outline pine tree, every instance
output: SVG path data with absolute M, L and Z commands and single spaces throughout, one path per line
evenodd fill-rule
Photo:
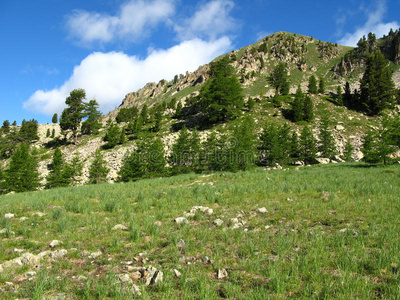
M 311 94 L 316 94 L 318 93 L 317 82 L 317 81 L 314 75 L 312 75 L 309 77 L 308 86 L 308 93 Z
M 247 105 L 248 111 L 252 111 L 254 109 L 255 103 L 255 102 L 253 98 L 249 96 L 247 103 Z
M 34 119 L 27 121 L 23 120 L 19 131 L 18 136 L 19 141 L 25 142 L 29 142 L 40 139 L 39 138 L 38 133 L 38 122 Z
M 175 174 L 187 173 L 190 172 L 189 159 L 189 151 L 188 146 L 190 142 L 190 135 L 185 125 L 179 132 L 179 135 L 176 141 L 172 147 L 172 152 L 169 158 L 169 162 L 172 167 L 172 173 Z
M 48 128 L 46 132 L 46 138 L 50 137 L 50 128 Z
M 23 143 L 19 147 L 14 153 L 11 157 L 9 167 L 6 171 L 5 177 L 5 181 L 4 185 L 7 190 L 16 192 L 20 192 L 31 191 L 36 190 L 39 185 L 39 174 L 37 170 L 38 164 L 36 158 L 30 153 L 28 144 Z
M 307 122 L 312 122 L 312 121 L 314 117 L 314 113 L 313 102 L 310 96 L 306 95 L 304 98 L 303 115 L 303 120 Z
M 74 144 L 77 145 L 77 138 L 79 126 L 81 121 L 84 116 L 84 112 L 85 106 L 84 100 L 86 96 L 85 90 L 81 89 L 76 89 L 71 91 L 69 97 L 67 97 L 65 103 L 69 106 L 63 110 L 60 120 L 60 125 L 61 129 L 65 131 L 68 130 L 72 130 L 74 138 Z
M 320 78 L 319 83 L 318 89 L 318 93 L 323 94 L 325 94 L 325 83 L 323 78 Z
M 105 148 L 112 148 L 116 146 L 119 143 L 120 139 L 120 133 L 119 128 L 115 123 L 111 123 L 105 136 L 103 140 L 107 142 L 107 143 L 105 146 Z
M 230 146 L 228 150 L 228 161 L 226 167 L 229 171 L 247 170 L 253 166 L 255 162 L 255 136 L 253 132 L 254 128 L 254 122 L 250 116 L 246 116 L 240 125 L 235 128 L 232 138 L 230 142 Z
M 119 144 L 123 144 L 126 143 L 126 129 L 127 128 L 123 127 L 120 132 L 119 134 L 119 138 L 118 142 Z
M 334 140 L 332 133 L 329 129 L 329 123 L 330 125 L 328 114 L 327 116 L 326 114 L 322 116 L 319 135 L 320 143 L 319 151 L 321 152 L 322 157 L 328 158 L 332 158 L 336 153 L 335 141 Z
M 86 106 L 84 112 L 85 116 L 87 119 L 82 123 L 82 127 L 81 130 L 83 134 L 88 134 L 97 133 L 98 131 L 101 127 L 101 125 L 98 120 L 101 116 L 101 112 L 99 110 L 99 105 L 97 101 L 95 100 L 90 100 L 88 104 Z
M 352 95 L 350 86 L 349 82 L 346 81 L 345 88 L 345 92 L 343 96 L 343 103 L 346 107 L 353 108 L 354 108 L 353 101 L 352 101 L 353 96 Z
M 155 132 L 159 132 L 161 128 L 162 120 L 162 113 L 161 109 L 157 109 L 156 113 L 155 114 L 155 124 L 153 128 L 154 133 Z
M 10 122 L 7 120 L 6 119 L 3 123 L 3 124 L 2 128 L 3 132 L 8 133 L 10 129 Z
M 50 172 L 47 178 L 46 188 L 52 188 L 64 186 L 66 186 L 69 184 L 65 181 L 67 180 L 63 175 L 64 160 L 63 159 L 61 150 L 58 148 L 56 148 L 53 154 L 52 162 L 51 163 L 50 168 Z
M 293 122 L 297 122 L 303 120 L 303 111 L 304 95 L 301 89 L 300 85 L 299 85 L 296 92 L 294 101 L 292 103 L 292 116 Z
M 375 115 L 381 113 L 383 109 L 393 107 L 394 101 L 394 83 L 392 79 L 392 75 L 385 57 L 380 51 L 375 51 L 368 57 L 364 74 L 360 82 L 361 96 L 361 101 L 364 107 L 370 114 Z
M 314 162 L 317 152 L 317 143 L 314 137 L 311 129 L 307 126 L 305 126 L 302 131 L 301 133 L 299 145 L 300 155 L 300 159 L 309 164 Z
M 282 62 L 275 67 L 275 68 L 268 78 L 268 82 L 276 89 L 276 92 L 282 95 L 286 95 L 288 93 L 289 89 L 289 85 L 287 71 L 286 64 Z
M 344 154 L 343 159 L 347 162 L 348 162 L 352 160 L 352 156 L 354 149 L 354 148 L 350 140 L 351 139 L 348 139 L 345 146 Z
M 192 170 L 196 171 L 200 169 L 200 159 L 201 145 L 200 136 L 198 130 L 195 128 L 192 132 L 189 142 L 188 148 L 189 150 L 189 157 L 190 163 L 189 163 L 192 169 Z
M 101 153 L 100 149 L 97 149 L 94 155 L 94 158 L 89 168 L 89 183 L 92 184 L 99 184 L 107 181 L 107 176 L 110 170 L 106 165 L 106 163 Z
M 58 115 L 59 114 L 55 113 L 52 118 L 52 123 L 58 123 Z
M 52 129 L 51 138 L 53 138 L 55 137 L 55 129 L 54 128 Z
M 281 125 L 271 122 L 272 123 L 267 123 L 260 137 L 261 144 L 259 148 L 262 155 L 261 160 L 261 164 L 270 165 L 274 165 L 275 163 L 282 164 L 288 164 L 290 159 L 290 149 L 291 144 L 290 135 L 290 126 L 287 124 Z
M 176 118 L 180 118 L 181 117 L 182 109 L 182 103 L 179 101 L 176 108 L 175 116 Z
M 164 145 L 160 138 L 158 138 L 149 143 L 147 153 L 146 162 L 145 167 L 146 165 L 146 171 L 145 178 L 153 178 L 157 177 L 164 176 L 166 172 L 166 167 L 165 169 L 166 161 L 165 156 Z
M 145 103 L 142 108 L 140 113 L 141 119 L 143 123 L 144 124 L 148 122 L 149 117 L 149 113 L 147 104 Z

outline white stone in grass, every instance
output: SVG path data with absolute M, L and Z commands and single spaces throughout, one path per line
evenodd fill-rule
M 223 222 L 223 220 L 219 219 L 217 219 L 213 221 L 213 224 L 218 227 L 221 226 L 222 226 Z
M 181 275 L 181 271 L 180 273 L 177 269 L 174 269 L 175 276 L 179 278 L 180 276 L 181 278 L 182 273 Z
M 30 219 L 26 217 L 22 217 L 18 220 L 23 221 Z
M 174 220 L 177 224 L 187 224 L 188 222 L 188 220 L 184 217 L 179 217 Z
M 117 224 L 119 225 L 115 225 L 112 229 L 113 231 L 120 230 L 127 231 L 128 229 L 129 228 L 121 224 Z
M 119 274 L 118 276 L 119 280 L 123 283 L 133 283 L 132 279 L 130 278 L 129 274 Z
M 102 255 L 102 252 L 100 251 L 96 252 L 89 253 L 91 254 L 88 256 L 88 258 L 93 259 L 94 259 Z
M 35 215 L 39 217 L 42 217 L 46 215 L 46 213 L 39 212 L 35 212 L 31 215 Z
M 55 248 L 54 247 L 58 246 L 64 242 L 57 240 L 53 240 L 53 241 L 49 243 L 49 247 L 51 248 Z
M 227 273 L 226 269 L 225 269 L 220 270 L 219 268 L 217 275 L 218 279 L 223 279 L 228 277 L 228 273 Z
M 259 209 L 258 207 L 257 212 L 264 214 L 264 213 L 268 213 L 268 210 L 264 207 L 260 208 Z
M 15 216 L 15 214 L 9 213 L 8 213 L 4 215 L 4 218 L 9 219 L 16 217 Z
M 180 239 L 177 244 L 177 247 L 180 248 L 184 248 L 185 246 L 186 245 L 184 240 L 182 239 Z
M 5 228 L 0 230 L 0 234 L 3 234 L 7 232 L 7 229 Z
M 13 251 L 17 253 L 21 253 L 25 251 L 24 249 L 13 248 L 15 249 Z
M 141 291 L 139 286 L 135 284 L 132 284 L 132 288 L 131 289 L 133 296 L 141 296 Z

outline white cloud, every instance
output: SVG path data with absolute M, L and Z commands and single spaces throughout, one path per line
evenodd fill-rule
M 167 20 L 174 12 L 175 8 L 172 2 L 167 0 L 155 0 L 151 1 L 135 0 L 131 0 L 120 7 L 119 13 L 114 16 L 106 14 L 102 14 L 95 12 L 89 12 L 81 10 L 77 10 L 67 17 L 67 28 L 71 37 L 78 39 L 79 42 L 85 45 L 89 45 L 94 42 L 107 43 L 119 39 L 127 39 L 131 42 L 141 38 L 147 34 L 150 29 L 159 23 Z
M 183 25 L 176 24 L 175 29 L 179 36 L 182 40 L 189 39 L 196 37 L 200 37 L 210 39 L 214 39 L 221 35 L 231 31 L 236 28 L 236 21 L 229 15 L 234 6 L 234 2 L 229 0 L 215 0 L 207 3 L 204 6 L 199 8 L 192 17 L 182 21 Z
M 174 75 L 197 69 L 199 65 L 207 63 L 216 57 L 231 50 L 231 42 L 229 38 L 225 37 L 209 42 L 198 39 L 189 40 L 166 50 L 152 50 L 146 59 L 142 60 L 135 56 L 129 56 L 120 52 L 101 53 L 95 52 L 86 57 L 79 65 L 75 67 L 72 75 L 62 86 L 48 91 L 38 90 L 24 103 L 23 108 L 51 116 L 55 112 L 60 113 L 65 106 L 65 100 L 71 90 L 78 88 L 84 88 L 88 99 L 95 99 L 99 102 L 101 111 L 106 113 L 118 106 L 127 93 L 135 91 L 144 86 L 147 82 L 158 81 L 164 78 L 170 80 Z
M 366 11 L 367 17 L 367 22 L 362 26 L 357 28 L 354 33 L 347 33 L 337 42 L 340 44 L 350 46 L 356 46 L 359 40 L 363 35 L 367 36 L 369 32 L 375 33 L 378 39 L 384 35 L 384 34 L 388 34 L 391 28 L 395 29 L 400 27 L 398 22 L 392 21 L 394 22 L 384 23 L 383 18 L 386 11 L 386 1 L 377 1 L 374 11 Z

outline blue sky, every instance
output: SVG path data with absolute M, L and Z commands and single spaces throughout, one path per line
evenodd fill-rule
M 284 31 L 311 36 L 318 39 L 354 46 L 362 35 L 372 31 L 379 37 L 388 33 L 390 28 L 396 29 L 400 28 L 400 0 L 355 1 L 351 0 L 324 1 L 294 0 L 283 1 L 271 0 L 201 0 L 197 1 L 171 0 L 90 0 L 82 1 L 68 0 L 0 0 L 0 35 L 1 39 L 0 96 L 0 126 L 6 118 L 12 123 L 15 119 L 19 125 L 22 120 L 35 118 L 40 123 L 49 123 L 54 112 L 59 114 L 65 106 L 65 99 L 73 88 L 85 88 L 88 100 L 95 99 L 100 103 L 102 112 L 106 113 L 118 106 L 126 94 L 137 90 L 150 81 L 157 82 L 164 78 L 170 80 L 174 75 L 192 71 L 219 55 L 253 43 L 274 32 Z

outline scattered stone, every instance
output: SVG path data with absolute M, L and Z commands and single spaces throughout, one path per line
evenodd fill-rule
M 32 277 L 36 276 L 37 273 L 34 271 L 29 271 L 31 272 L 27 272 L 26 275 L 30 277 Z
M 13 248 L 15 249 L 12 251 L 19 253 L 21 253 L 25 251 L 24 249 Z
M 35 212 L 31 214 L 34 215 L 35 215 L 39 217 L 42 217 L 46 215 L 46 213 L 39 212 Z
M 336 125 L 335 128 L 336 130 L 341 131 L 345 129 L 342 125 Z
M 12 286 L 15 285 L 11 282 L 5 282 L 5 286 Z
M 187 224 L 188 222 L 188 220 L 184 217 L 179 217 L 174 220 L 178 225 L 181 224 Z
M 223 279 L 228 277 L 228 273 L 227 273 L 226 269 L 222 269 L 222 270 L 219 269 L 217 274 L 217 278 L 219 279 Z
M 7 232 L 7 229 L 5 228 L 0 230 L 0 234 L 3 234 Z
M 161 227 L 162 226 L 162 222 L 161 221 L 157 221 L 153 223 L 155 224 L 153 225 Z
M 102 255 L 102 252 L 100 251 L 96 252 L 93 252 L 89 254 L 88 258 L 90 259 L 94 259 Z
M 268 213 L 268 210 L 264 207 L 260 208 L 258 208 L 257 211 L 258 212 L 262 214 L 267 213 Z
M 217 219 L 213 221 L 213 224 L 218 227 L 222 225 L 223 224 L 223 220 L 219 219 Z
M 271 225 L 266 225 L 265 228 L 267 230 L 273 226 Z
M 58 246 L 64 242 L 57 240 L 53 240 L 53 241 L 49 243 L 49 247 L 51 248 L 55 248 L 54 247 Z
M 115 225 L 112 229 L 113 231 L 120 230 L 127 231 L 128 229 L 129 228 L 121 224 L 117 224 L 119 225 Z
M 186 245 L 184 240 L 182 239 L 180 239 L 177 244 L 177 247 L 181 249 L 185 247 Z
M 87 277 L 82 275 L 78 276 L 77 280 L 80 281 L 86 281 L 87 279 Z
M 174 269 L 175 276 L 178 278 L 182 276 L 181 272 L 180 272 L 176 269 Z
M 139 271 L 135 271 L 137 272 L 132 273 L 129 275 L 132 280 L 137 281 L 141 279 L 142 277 L 142 273 Z
M 4 218 L 9 219 L 16 217 L 15 216 L 15 215 L 11 213 L 8 213 L 4 215 Z
M 154 267 L 151 266 L 146 269 L 146 275 L 147 273 L 146 280 L 146 285 L 154 285 L 160 282 L 162 282 L 163 278 L 163 272 L 160 271 Z
M 50 256 L 53 260 L 57 260 L 65 256 L 68 252 L 68 251 L 64 249 L 59 249 L 61 250 L 58 250 L 51 252 Z
M 133 283 L 133 282 L 129 275 L 127 274 L 119 274 L 118 276 L 119 280 L 123 283 Z
M 338 230 L 343 233 L 344 233 L 348 231 L 348 229 L 346 228 L 342 228 L 344 229 Z
M 27 217 L 22 217 L 18 220 L 23 221 L 30 219 Z
M 321 164 L 328 164 L 330 163 L 330 159 L 328 158 L 315 158 L 316 161 Z

